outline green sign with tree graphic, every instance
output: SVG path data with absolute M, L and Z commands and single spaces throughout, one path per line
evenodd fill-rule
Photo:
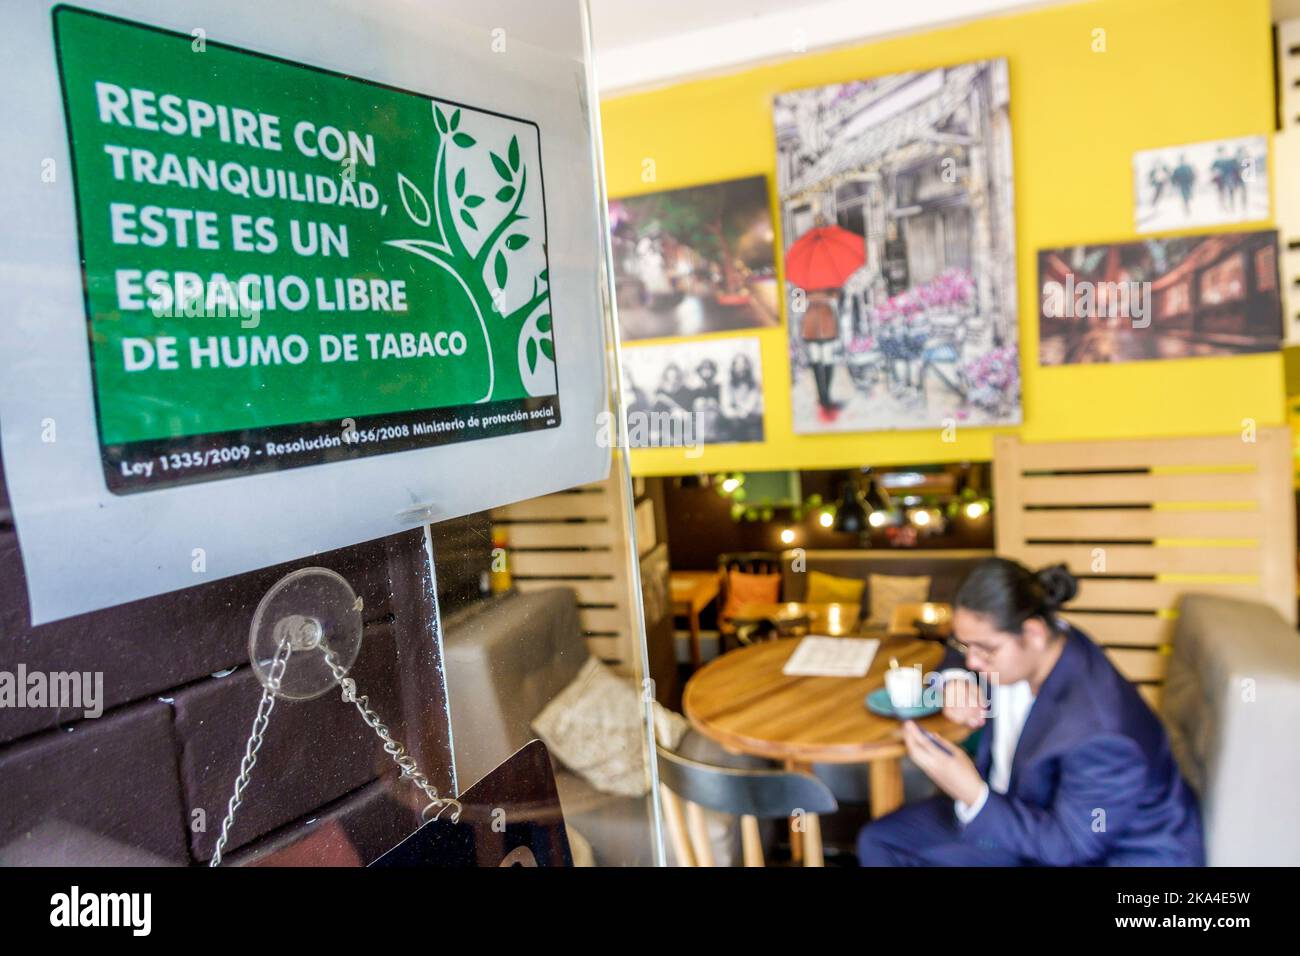
M 100 445 L 109 489 L 119 493 L 407 450 L 559 425 L 560 409 L 549 288 L 540 132 L 533 122 L 66 6 L 54 10 L 54 28 L 72 158 Z

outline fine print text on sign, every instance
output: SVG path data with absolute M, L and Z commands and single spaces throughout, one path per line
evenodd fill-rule
M 100 446 L 108 488 L 118 494 L 547 428 L 560 423 L 557 371 L 551 318 L 539 130 L 530 122 L 70 7 L 57 7 L 54 26 L 73 163 Z

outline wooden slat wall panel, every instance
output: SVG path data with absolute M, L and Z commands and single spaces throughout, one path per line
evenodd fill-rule
M 632 548 L 626 533 L 626 490 L 618 478 L 620 470 L 613 468 L 610 480 L 506 506 L 491 513 L 496 526 L 504 529 L 508 537 L 508 564 L 515 586 L 522 592 L 561 586 L 572 588 L 577 594 L 580 622 L 592 654 L 605 661 L 632 671 L 639 645 L 639 620 L 628 569 L 628 558 Z
M 1212 467 L 1255 464 L 1256 456 L 1248 443 L 1216 436 L 1205 438 L 1181 438 L 1144 441 L 1020 443 L 1019 460 L 1024 471 L 1118 470 L 1193 466 Z
M 1080 592 L 1064 616 L 1103 644 L 1121 672 L 1141 685 L 1147 699 L 1158 699 L 1179 599 L 1185 593 L 1210 593 L 1268 602 L 1293 624 L 1296 619 L 1295 525 L 1290 432 L 1286 427 L 1259 428 L 1252 443 L 1239 435 L 1133 441 L 1022 444 L 1015 435 L 996 438 L 994 465 L 998 552 L 1034 567 L 1064 561 L 1080 579 Z
M 608 609 L 598 608 L 583 609 L 581 616 L 581 622 L 585 632 L 598 634 L 623 633 L 629 628 L 627 609 L 621 608 Z
M 1090 501 L 1112 504 L 1146 504 L 1152 502 L 1230 502 L 1251 500 L 1258 486 L 1257 476 L 1253 473 L 1194 474 L 1086 475 L 1022 477 L 1020 501 L 1027 505 L 1067 505 Z
M 623 602 L 623 594 L 612 575 L 602 578 L 559 577 L 553 578 L 527 578 L 515 576 L 514 583 L 520 591 L 537 591 L 559 586 L 571 587 L 577 594 L 579 603 L 583 605 L 617 605 Z
M 1297 622 L 1296 527 L 1294 485 L 1294 445 L 1289 427 L 1260 430 L 1259 437 L 1260 510 L 1265 519 L 1261 537 L 1261 586 L 1265 602 L 1275 606 L 1286 621 L 1294 626 Z
M 623 664 L 626 660 L 626 651 L 622 637 L 587 637 L 587 644 L 591 654 L 604 662 L 616 664 Z
M 602 494 L 584 493 L 576 494 L 558 493 L 515 503 L 494 512 L 494 516 L 510 520 L 544 520 L 551 521 L 576 518 L 594 518 L 608 519 L 610 506 L 606 496 Z
M 510 548 L 522 548 L 550 550 L 561 548 L 590 548 L 597 547 L 609 550 L 616 546 L 620 535 L 617 528 L 606 522 L 592 522 L 582 523 L 540 523 L 508 524 Z
M 644 556 L 656 547 L 657 543 L 654 504 L 653 500 L 645 499 L 638 503 L 635 510 L 635 527 L 638 556 Z
M 1130 680 L 1136 682 L 1163 682 L 1167 667 L 1168 655 L 1156 650 L 1140 650 L 1107 648 L 1107 655 L 1119 671 Z
M 1190 590 L 1202 593 L 1260 601 L 1263 596 L 1259 585 L 1209 582 L 1184 583 L 1148 580 L 1083 578 L 1079 583 L 1079 594 L 1069 607 L 1078 610 L 1155 610 L 1174 609 L 1180 596 Z M 1079 573 L 1087 573 L 1085 568 Z
M 1150 540 L 1166 538 L 1258 539 L 1263 533 L 1264 518 L 1258 512 L 1232 510 L 1214 511 L 1093 509 L 1084 510 L 1021 511 L 1018 517 L 1024 528 L 1023 537 L 1015 540 L 1057 539 L 1109 541 L 1114 540 Z
M 1138 686 L 1138 691 L 1152 709 L 1159 713 L 1162 694 L 1163 685 L 1151 684 L 1146 684 Z
M 599 575 L 608 574 L 613 561 L 619 558 L 609 549 L 593 550 L 586 551 L 531 551 L 515 550 L 510 553 L 509 566 L 514 577 L 553 577 L 560 574 L 571 575 Z
M 1065 615 L 1066 619 L 1082 630 L 1092 635 L 1098 642 L 1106 645 L 1155 646 L 1167 644 L 1172 636 L 1174 619 L 1150 614 L 1100 614 L 1081 611 L 1073 611 Z
M 1108 544 L 1088 546 L 1059 545 L 1055 546 L 1027 545 L 1022 550 L 1022 560 L 1030 566 L 1037 567 L 1056 562 L 1064 562 L 1081 574 L 1096 566 L 1103 573 L 1114 575 L 1148 575 L 1153 573 L 1254 574 L 1258 572 L 1261 556 L 1259 546 L 1226 548 L 1192 547 L 1163 547 L 1143 545 Z

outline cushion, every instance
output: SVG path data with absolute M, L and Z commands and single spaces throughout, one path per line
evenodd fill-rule
M 637 686 L 630 678 L 619 676 L 594 657 L 589 657 L 576 677 L 533 720 L 532 729 L 556 758 L 598 790 L 615 795 L 640 796 L 646 794 L 649 786 L 641 722 L 643 713 L 641 696 Z M 675 748 L 688 728 L 686 719 L 653 702 L 656 737 L 664 747 Z
M 870 611 L 868 620 L 873 624 L 888 625 L 894 607 L 901 603 L 921 603 L 927 600 L 930 588 L 931 580 L 930 576 L 905 577 L 871 574 L 869 580 Z
M 806 601 L 812 603 L 861 603 L 862 595 L 866 582 L 861 579 L 848 578 L 811 570 L 808 573 Z
M 727 599 L 722 615 L 725 620 L 732 618 L 738 611 L 741 605 L 748 603 L 776 603 L 780 598 L 781 574 L 749 574 L 732 569 L 727 571 Z

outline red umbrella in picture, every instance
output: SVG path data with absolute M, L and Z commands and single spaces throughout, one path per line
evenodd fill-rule
M 832 289 L 839 289 L 850 275 L 866 263 L 865 243 L 862 237 L 837 225 L 827 225 L 814 228 L 802 235 L 790 248 L 785 258 L 785 276 L 788 281 L 808 291 Z

